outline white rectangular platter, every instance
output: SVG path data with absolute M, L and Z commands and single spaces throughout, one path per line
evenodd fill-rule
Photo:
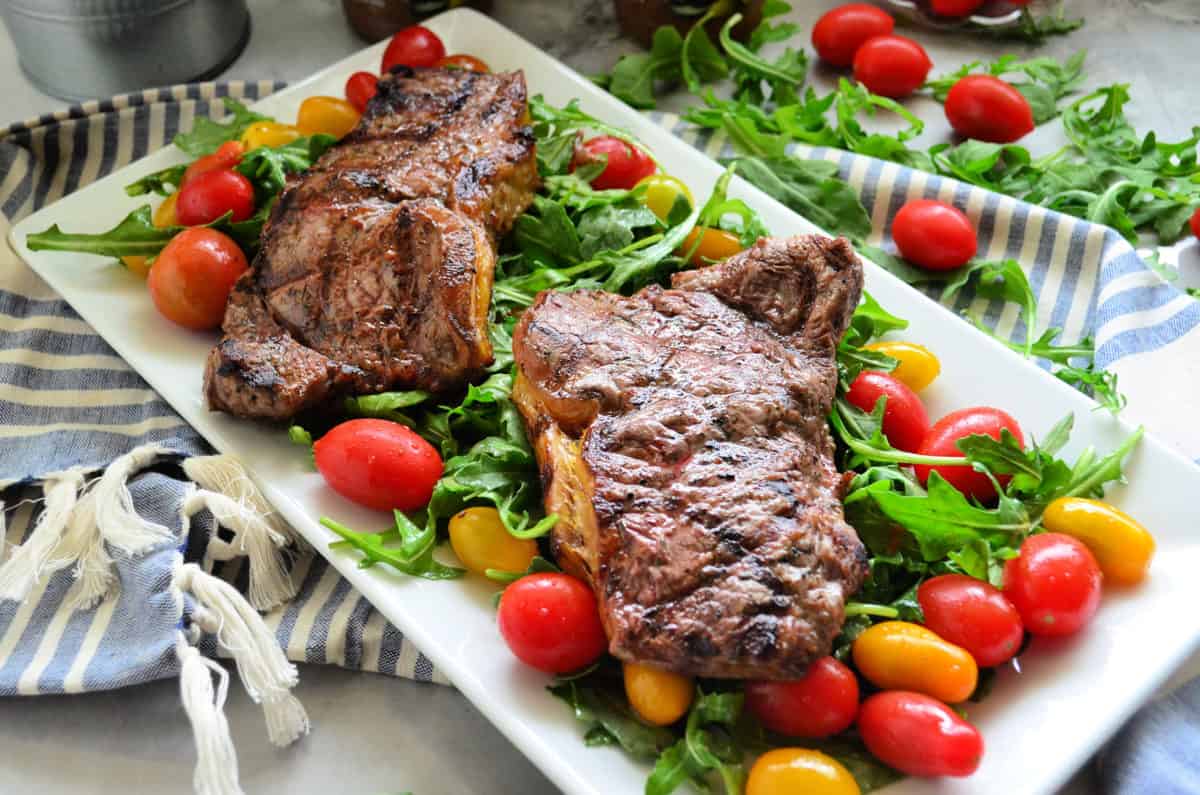
M 214 337 L 186 332 L 158 316 L 141 281 L 97 258 L 58 252 L 30 252 L 25 235 L 55 225 L 82 232 L 107 229 L 141 202 L 126 196 L 122 186 L 145 174 L 184 160 L 182 153 L 169 146 L 27 218 L 11 231 L 11 244 L 163 397 L 217 449 L 242 458 L 279 512 L 448 675 L 461 691 L 564 792 L 579 794 L 641 793 L 648 769 L 612 748 L 586 748 L 578 725 L 565 706 L 545 692 L 546 677 L 515 662 L 497 632 L 490 600 L 495 585 L 470 578 L 450 583 L 410 579 L 381 567 L 361 571 L 354 556 L 329 552 L 333 536 L 316 521 L 325 514 L 361 530 L 384 526 L 387 518 L 356 507 L 334 494 L 281 431 L 207 411 L 201 400 L 202 365 Z M 1055 643 L 1037 642 L 1021 659 L 1022 671 L 1005 670 L 988 700 L 969 711 L 986 738 L 987 752 L 980 770 L 968 780 L 906 780 L 888 793 L 1046 794 L 1057 789 L 1193 650 L 1200 635 L 1200 554 L 1196 526 L 1200 469 L 1148 437 L 1129 461 L 1130 485 L 1111 491 L 1113 500 L 1155 532 L 1159 546 L 1148 583 L 1133 591 L 1107 593 L 1096 621 L 1078 637 Z M 1006 408 L 1028 432 L 1041 435 L 1069 411 L 1076 414 L 1076 429 L 1068 455 L 1089 444 L 1111 450 L 1131 429 L 1075 391 L 1008 350 L 878 267 L 868 266 L 867 287 L 886 308 L 912 321 L 905 337 L 931 346 L 942 360 L 942 376 L 925 395 L 933 418 L 960 406 L 987 404 Z M 721 170 L 714 162 L 487 17 L 460 8 L 429 22 L 451 51 L 475 54 L 497 70 L 524 70 L 530 89 L 558 106 L 578 97 L 584 111 L 634 132 L 657 155 L 666 171 L 687 181 L 698 198 L 707 195 Z M 347 76 L 357 70 L 377 71 L 383 43 L 365 50 L 255 105 L 257 111 L 292 120 L 302 99 L 317 94 L 340 96 Z M 748 201 L 779 236 L 817 231 L 812 224 L 738 179 L 730 192 Z M 397 721 L 421 718 L 398 713 Z

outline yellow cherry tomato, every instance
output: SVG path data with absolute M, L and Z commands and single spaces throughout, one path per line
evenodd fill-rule
M 668 220 L 671 211 L 680 197 L 686 200 L 689 207 L 694 206 L 694 199 L 687 185 L 677 178 L 664 174 L 655 173 L 643 178 L 635 185 L 635 189 L 642 187 L 646 188 L 643 198 L 644 205 L 653 212 L 659 219 L 664 221 Z
M 646 665 L 626 662 L 623 666 L 623 675 L 626 694 L 630 704 L 635 711 L 645 722 L 658 726 L 665 726 L 676 722 L 687 713 L 693 698 L 695 686 L 691 678 Z
M 262 147 L 277 147 L 282 146 L 301 137 L 302 133 L 297 127 L 276 122 L 263 121 L 250 124 L 242 134 L 240 139 L 247 151 Z
M 449 533 L 451 545 L 456 555 L 468 570 L 483 575 L 489 569 L 511 572 L 525 572 L 539 551 L 535 540 L 516 538 L 506 529 L 497 510 L 490 507 L 471 507 L 456 514 L 449 520 Z
M 680 253 L 685 255 L 691 252 L 689 261 L 697 267 L 709 264 L 714 261 L 720 261 L 740 252 L 743 248 L 738 237 L 730 232 L 713 228 L 703 227 L 697 227 L 689 233 L 680 249 Z
M 936 379 L 940 372 L 940 363 L 936 356 L 927 348 L 919 344 L 902 341 L 883 341 L 865 345 L 864 349 L 878 352 L 898 360 L 899 364 L 891 374 L 915 392 L 921 391 Z
M 341 138 L 354 129 L 360 119 L 360 113 L 351 103 L 344 99 L 328 96 L 312 96 L 303 101 L 298 112 L 296 125 L 305 136 L 321 133 Z
M 1155 540 L 1146 528 L 1130 516 L 1115 507 L 1097 500 L 1073 497 L 1055 499 L 1045 510 L 1042 521 L 1047 530 L 1071 536 L 1083 543 L 1093 553 L 1107 582 L 1128 586 L 1140 583 L 1145 577 L 1155 550 Z
M 840 762 L 821 752 L 802 748 L 778 748 L 770 751 L 759 757 L 751 768 L 745 790 L 745 795 L 860 795 L 861 791 L 854 777 Z
M 880 689 L 916 691 L 950 704 L 965 701 L 976 688 L 978 673 L 976 662 L 966 650 L 945 640 L 926 627 L 904 621 L 886 621 L 872 626 L 858 636 L 852 647 L 852 655 L 859 672 Z
M 176 205 L 178 197 L 178 190 L 166 196 L 164 200 L 154 212 L 152 219 L 154 226 L 161 228 L 165 228 L 179 225 L 176 210 Z
M 155 227 L 164 228 L 178 225 L 175 208 L 178 195 L 178 190 L 167 196 L 152 215 L 152 222 Z M 127 269 L 134 274 L 143 278 L 147 277 L 151 265 L 149 257 L 139 255 L 121 256 L 122 262 Z

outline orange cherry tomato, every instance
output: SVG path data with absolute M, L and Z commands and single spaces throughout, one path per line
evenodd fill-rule
M 361 113 L 348 100 L 329 96 L 313 96 L 305 99 L 301 104 L 297 117 L 297 127 L 303 135 L 326 134 L 338 138 L 342 138 L 357 126 Z
M 1042 523 L 1050 532 L 1066 534 L 1082 542 L 1095 557 L 1107 583 L 1130 586 L 1140 583 L 1145 577 L 1155 550 L 1155 540 L 1146 528 L 1130 516 L 1113 506 L 1097 500 L 1078 497 L 1064 497 L 1051 502 L 1043 514 Z
M 464 54 L 451 54 L 440 59 L 435 63 L 435 67 L 442 68 L 449 68 L 475 72 L 480 73 L 488 73 L 491 71 L 487 64 L 481 60 L 473 56 Z
M 860 673 L 879 688 L 886 690 L 908 690 L 923 693 L 948 703 L 963 702 L 973 693 L 977 684 L 978 669 L 975 661 L 966 650 L 945 640 L 924 626 L 902 621 L 886 621 L 870 627 L 858 636 L 852 646 L 853 660 Z
M 722 260 L 741 252 L 743 248 L 737 235 L 723 230 L 707 227 L 696 227 L 689 233 L 680 249 L 682 256 L 691 252 L 689 262 L 698 267 Z

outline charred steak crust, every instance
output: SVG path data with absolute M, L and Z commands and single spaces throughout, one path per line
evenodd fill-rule
M 459 70 L 416 70 L 400 67 L 384 78 L 359 125 L 306 172 L 291 178 L 268 218 L 258 255 L 232 292 L 223 324 L 224 336 L 207 358 L 204 393 L 211 408 L 243 416 L 284 420 L 339 395 L 372 393 L 398 388 L 451 389 L 479 374 L 493 360 L 487 325 L 495 261 L 495 244 L 531 202 L 538 183 L 534 137 L 526 124 L 527 94 L 521 73 L 487 75 Z
M 594 585 L 613 655 L 700 677 L 797 678 L 811 661 L 827 653 L 843 622 L 845 599 L 859 588 L 867 572 L 865 548 L 842 515 L 842 485 L 826 420 L 836 389 L 835 350 L 862 293 L 862 267 L 845 239 L 807 236 L 764 240 L 722 264 L 676 275 L 671 290 L 652 286 L 629 298 L 597 291 L 543 292 L 518 325 L 513 341 L 519 372 L 514 395 L 534 440 L 545 488 L 546 509 L 561 516 L 551 541 L 562 566 Z

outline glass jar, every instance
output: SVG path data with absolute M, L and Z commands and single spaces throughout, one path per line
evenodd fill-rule
M 673 25 L 684 35 L 714 4 L 698 0 L 613 0 L 618 24 L 625 35 L 636 40 L 646 47 L 651 47 L 654 32 L 663 25 Z M 763 0 L 727 0 L 730 11 L 711 20 L 705 26 L 711 38 L 715 41 L 726 19 L 734 13 L 741 13 L 745 18 L 731 31 L 736 39 L 744 40 L 761 20 Z
M 351 27 L 363 38 L 371 42 L 379 41 L 412 24 L 453 7 L 468 6 L 487 13 L 491 11 L 493 4 L 492 0 L 342 0 L 343 8 Z

